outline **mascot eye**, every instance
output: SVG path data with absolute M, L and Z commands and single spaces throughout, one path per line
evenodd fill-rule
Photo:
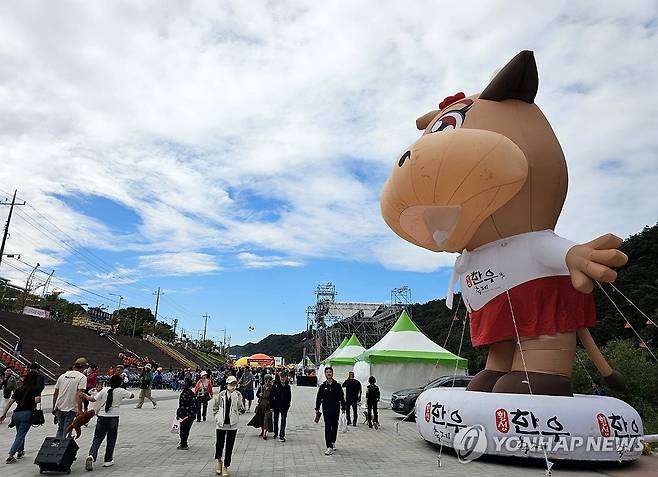
M 461 127 L 465 118 L 464 112 L 458 110 L 456 111 L 451 111 L 444 114 L 439 118 L 436 121 L 433 125 L 430 131 L 431 133 L 440 132 L 446 130 L 453 130 L 457 129 Z

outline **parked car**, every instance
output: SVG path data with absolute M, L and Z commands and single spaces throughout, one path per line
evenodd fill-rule
M 392 395 L 391 403 L 392 410 L 399 414 L 408 415 L 413 413 L 418 396 L 424 391 L 432 388 L 447 387 L 465 388 L 472 379 L 472 376 L 467 376 L 460 375 L 456 376 L 441 376 L 431 381 L 423 387 L 404 389 L 397 391 Z

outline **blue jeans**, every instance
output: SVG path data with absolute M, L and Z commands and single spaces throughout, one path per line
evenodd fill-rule
M 28 410 L 24 411 L 20 411 L 12 413 L 16 429 L 16 437 L 9 451 L 9 455 L 13 455 L 18 452 L 23 452 L 24 450 L 25 439 L 27 434 L 31 427 L 31 423 L 32 411 Z
M 75 411 L 61 411 L 57 410 L 58 424 L 58 429 L 56 435 L 57 438 L 64 438 L 64 432 L 68 426 L 72 423 L 78 413 Z
M 277 427 L 278 429 L 278 436 L 281 438 L 285 438 L 285 434 L 287 418 L 288 410 L 273 410 L 273 419 L 274 423 L 273 428 L 274 428 L 275 438 L 277 435 Z M 279 415 L 280 417 L 280 426 L 279 423 Z

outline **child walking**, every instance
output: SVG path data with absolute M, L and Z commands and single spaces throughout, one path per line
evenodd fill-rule
M 233 448 L 236 439 L 239 416 L 241 412 L 244 412 L 244 404 L 242 396 L 237 390 L 237 379 L 233 376 L 227 378 L 227 388 L 219 393 L 214 399 L 213 406 L 213 413 L 215 417 L 216 425 L 216 450 L 215 454 L 216 464 L 216 474 L 225 477 L 229 476 L 228 468 L 230 467 Z M 225 455 L 222 461 L 222 454 Z
M 374 423 L 375 430 L 379 428 L 378 417 L 378 402 L 380 398 L 380 391 L 376 384 L 376 379 L 374 376 L 370 376 L 368 380 L 369 384 L 366 391 L 367 415 L 367 421 L 370 428 L 372 428 Z
M 97 421 L 93 441 L 87 458 L 85 464 L 85 469 L 89 471 L 93 470 L 93 463 L 96 461 L 99 448 L 103 441 L 107 438 L 103 467 L 109 467 L 114 465 L 113 455 L 118 433 L 119 417 L 119 408 L 122 400 L 128 398 L 134 398 L 133 394 L 122 387 L 123 381 L 122 376 L 114 375 L 110 380 L 110 387 L 103 389 L 92 397 L 85 395 L 85 399 L 95 403 L 94 409 L 97 416 Z

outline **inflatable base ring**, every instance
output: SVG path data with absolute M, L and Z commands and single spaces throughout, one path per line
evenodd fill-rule
M 538 459 L 591 461 L 596 462 L 626 462 L 638 459 L 642 452 L 643 444 L 643 426 L 640 416 L 634 408 L 622 401 L 612 397 L 576 394 L 572 397 L 473 392 L 462 389 L 437 388 L 424 391 L 418 398 L 416 404 L 416 421 L 421 436 L 427 441 L 454 449 L 460 460 L 472 460 L 484 454 L 491 455 Z

